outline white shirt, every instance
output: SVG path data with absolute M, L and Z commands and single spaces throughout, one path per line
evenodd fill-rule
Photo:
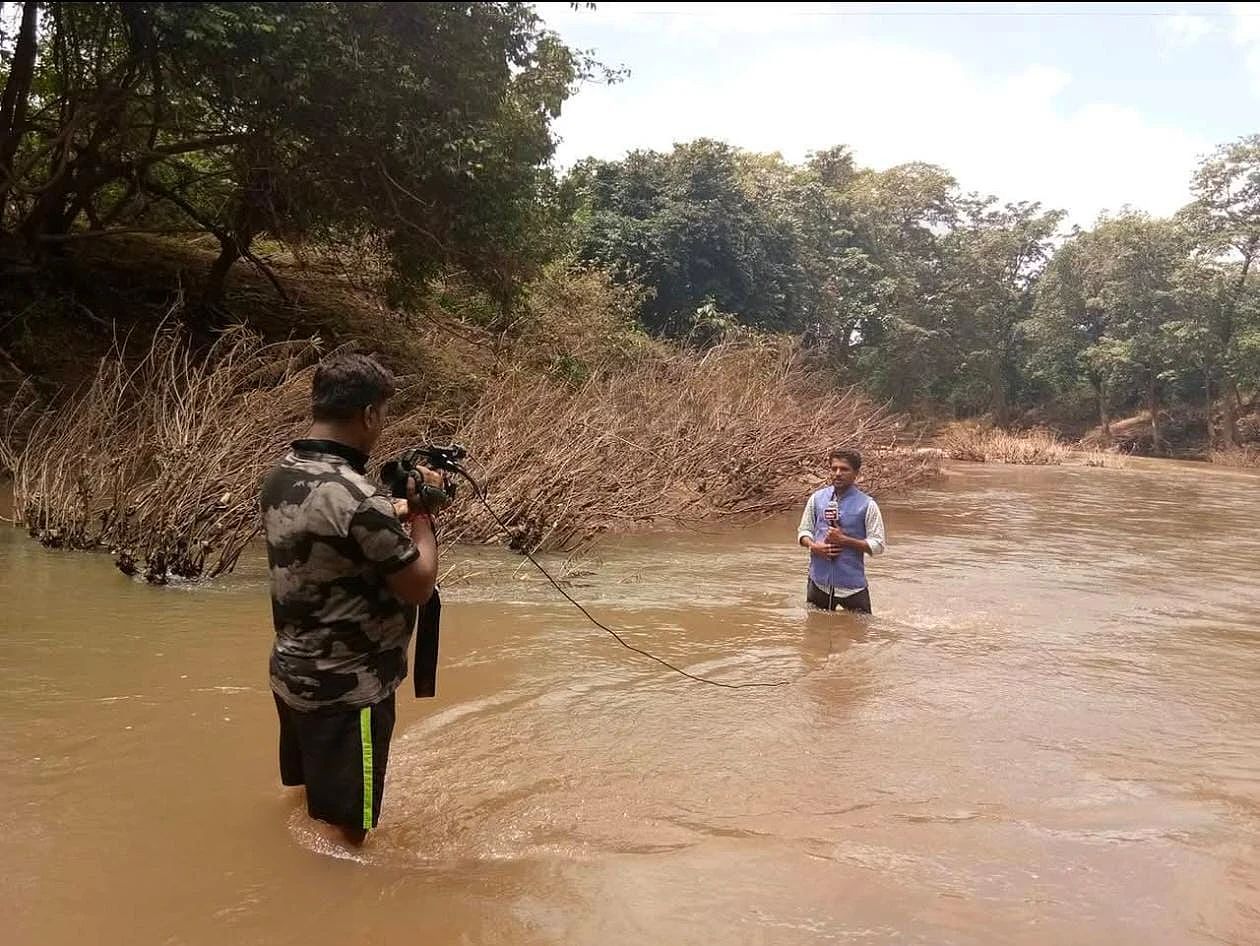
M 880 555 L 885 551 L 886 545 L 885 528 L 880 510 L 874 499 L 870 499 L 865 514 L 866 541 L 872 556 Z M 799 547 L 801 538 L 807 538 L 813 541 L 816 523 L 814 502 L 812 494 L 806 505 L 798 528 L 797 543 Z M 838 597 L 845 597 L 860 592 L 863 588 L 845 589 L 846 588 L 818 586 L 823 591 Z

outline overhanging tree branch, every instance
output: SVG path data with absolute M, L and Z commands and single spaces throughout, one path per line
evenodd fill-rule
M 291 299 L 273 270 L 246 246 L 241 245 L 234 234 L 224 227 L 209 219 L 181 195 L 155 182 L 145 180 L 140 184 L 143 190 L 170 202 L 206 231 L 214 235 L 224 247 L 234 247 L 239 256 L 250 262 L 272 285 L 284 305 L 292 305 Z

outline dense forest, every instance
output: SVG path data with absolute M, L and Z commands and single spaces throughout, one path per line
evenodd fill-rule
M 838 370 L 904 409 L 927 407 L 961 417 L 987 413 L 1000 426 L 1033 409 L 1068 422 L 1090 416 L 1105 439 L 1116 414 L 1148 410 L 1154 450 L 1164 445 L 1158 418 L 1166 408 L 1199 405 L 1204 418 L 1219 412 L 1216 437 L 1226 446 L 1239 442 L 1239 412 L 1253 412 L 1260 373 L 1260 274 L 1252 272 L 1260 246 L 1260 136 L 1224 145 L 1202 162 L 1189 185 L 1195 199 L 1171 220 L 1129 210 L 1098 220 L 1090 229 L 1064 229 L 1064 213 L 1032 202 L 1008 203 L 961 191 L 946 169 L 917 162 L 880 171 L 860 167 L 844 146 L 812 155 L 801 165 L 704 140 L 676 146 L 672 153 L 633 153 L 620 162 L 583 162 L 563 182 L 565 209 L 575 222 L 575 253 L 652 288 L 641 318 L 652 331 L 687 334 L 715 321 L 799 333 L 828 352 Z
M 0 10 L 0 277 L 0 361 L 14 371 L 38 374 L 42 316 L 53 305 L 70 306 L 58 274 L 84 250 L 134 235 L 214 247 L 181 312 L 190 325 L 209 334 L 236 318 L 227 288 L 243 269 L 268 280 L 281 307 L 292 291 L 275 261 L 290 257 L 370 260 L 390 306 L 405 310 L 446 302 L 459 286 L 458 317 L 502 329 L 518 326 L 532 287 L 546 268 L 601 269 L 634 290 L 643 331 L 699 348 L 742 332 L 794 334 L 845 385 L 855 383 L 897 409 L 940 418 L 984 416 L 998 425 L 1047 423 L 1107 441 L 1116 420 L 1143 415 L 1143 448 L 1157 453 L 1189 441 L 1224 449 L 1255 439 L 1260 373 L 1260 134 L 1221 145 L 1193 170 L 1186 207 L 1167 220 L 1133 209 L 1069 229 L 1062 210 L 963 192 L 948 170 L 925 162 L 872 170 L 842 144 L 795 162 L 706 139 L 557 170 L 553 121 L 584 82 L 633 81 L 551 33 L 527 3 L 53 3 L 30 0 Z

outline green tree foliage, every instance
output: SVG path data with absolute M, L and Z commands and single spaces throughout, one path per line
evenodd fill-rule
M 1104 438 L 1121 412 L 1149 411 L 1153 447 L 1163 445 L 1162 407 L 1191 404 L 1205 413 L 1208 436 L 1233 446 L 1260 393 L 1260 134 L 1223 145 L 1203 160 L 1189 183 L 1193 201 L 1170 221 L 1127 211 L 1064 235 L 1060 211 L 964 193 L 946 169 L 917 161 L 882 170 L 864 169 L 842 145 L 795 162 L 705 139 L 609 160 L 582 160 L 558 182 L 552 169 L 553 121 L 581 79 L 612 75 L 544 29 L 530 5 L 521 3 L 6 3 L 0 21 L 0 257 L 36 265 L 70 241 L 125 231 L 209 233 L 220 249 L 206 280 L 204 312 L 216 312 L 229 270 L 243 258 L 268 273 L 255 251 L 260 240 L 386 248 L 401 299 L 439 273 L 483 290 L 476 310 L 495 321 L 547 263 L 612 274 L 647 330 L 704 344 L 733 329 L 797 333 L 843 384 L 857 382 L 902 410 L 920 406 L 1007 422 L 1048 401 L 1093 405 Z
M 1044 278 L 1032 332 L 1041 375 L 1060 384 L 1089 383 L 1097 400 L 1101 426 L 1108 431 L 1111 405 L 1141 401 L 1150 415 L 1152 445 L 1157 452 L 1161 449 L 1160 411 L 1161 387 L 1175 376 L 1177 341 L 1172 328 L 1186 301 L 1178 290 L 1178 271 L 1186 256 L 1186 235 L 1170 221 L 1155 219 L 1136 211 L 1101 220 L 1092 231 L 1077 234 L 1054 258 Z
M 1019 386 L 1023 357 L 1023 326 L 1032 311 L 1035 287 L 1051 251 L 1051 242 L 1064 215 L 1059 211 L 1043 211 L 1037 203 L 997 205 L 995 200 L 971 198 L 960 200 L 958 225 L 942 240 L 945 265 L 942 293 L 948 301 L 946 332 L 952 344 L 956 368 L 953 396 L 956 406 L 968 412 L 988 409 L 1000 425 L 1009 422 L 1012 396 Z
M 1257 365 L 1255 340 L 1260 331 L 1255 319 L 1254 267 L 1260 252 L 1260 135 L 1252 135 L 1222 146 L 1200 163 L 1191 183 L 1195 200 L 1179 214 L 1195 246 L 1195 264 L 1186 277 L 1195 288 L 1190 298 L 1197 300 L 1197 316 L 1187 319 L 1181 329 L 1183 337 L 1198 339 L 1197 350 L 1204 353 L 1204 370 L 1210 403 L 1213 385 L 1219 388 L 1222 408 L 1222 437 L 1227 448 L 1238 440 L 1236 421 L 1239 403 L 1239 380 L 1254 385 Z M 1205 299 L 1204 287 L 1211 287 Z
M 1031 379 L 1054 393 L 1072 393 L 1081 388 L 1087 388 L 1094 402 L 1104 440 L 1111 439 L 1112 403 L 1116 381 L 1099 355 L 1102 347 L 1111 340 L 1111 326 L 1100 297 L 1101 255 L 1098 243 L 1091 234 L 1078 232 L 1059 249 L 1048 265 L 1040 283 L 1032 315 L 1026 328 L 1030 351 L 1028 373 Z
M 721 310 L 739 313 L 750 325 L 801 328 L 802 276 L 798 269 L 797 241 L 784 192 L 791 187 L 790 170 L 771 161 L 755 164 L 729 146 L 701 139 L 675 148 L 671 153 L 635 152 L 618 162 L 586 161 L 575 167 L 567 182 L 570 197 L 584 223 L 576 248 L 579 259 L 605 264 L 627 279 L 638 279 L 653 289 L 653 297 L 644 307 L 643 322 L 652 330 L 675 334 L 687 333 L 698 310 L 709 302 Z
M 351 240 L 368 232 L 385 239 L 401 285 L 414 284 L 442 267 L 459 268 L 507 300 L 547 254 L 545 207 L 553 146 L 550 123 L 591 64 L 544 29 L 529 5 L 517 3 L 26 3 L 21 22 L 42 21 L 4 42 L 8 69 L 0 118 L 0 222 L 10 243 L 35 260 L 67 239 L 117 230 L 197 229 L 214 235 L 221 250 L 208 279 L 208 301 L 218 301 L 228 269 L 241 256 L 258 263 L 250 248 L 261 233 L 285 239 Z
M 879 172 L 865 171 L 856 176 L 848 190 L 857 232 L 882 277 L 884 291 L 877 315 L 865 323 L 858 367 L 865 382 L 903 409 L 919 401 L 947 403 L 951 392 L 951 341 L 947 332 L 949 302 L 942 290 L 946 267 L 940 239 L 958 223 L 957 186 L 951 174 L 933 164 L 911 163 Z
M 842 358 L 858 344 L 862 326 L 873 318 L 886 285 L 858 235 L 846 193 L 856 171 L 849 153 L 843 147 L 814 156 L 804 167 L 793 167 L 777 155 L 753 155 L 713 141 L 702 140 L 675 147 L 670 153 L 634 152 L 621 161 L 586 161 L 576 167 L 565 182 L 566 197 L 578 222 L 574 250 L 580 260 L 605 264 L 625 278 L 641 280 L 654 291 L 642 314 L 648 328 L 670 334 L 689 333 L 700 312 L 736 312 L 745 324 L 772 330 L 806 331 L 835 345 Z
M 1032 202 L 1006 203 L 961 191 L 947 170 L 917 162 L 878 171 L 861 168 L 843 146 L 815 154 L 799 165 L 705 140 L 677 146 L 669 153 L 637 152 L 620 161 L 588 161 L 577 166 L 564 184 L 577 257 L 611 267 L 623 279 L 641 281 L 654 296 L 643 311 L 650 330 L 685 335 L 700 321 L 799 333 L 829 355 L 844 378 L 861 382 L 902 409 L 921 403 L 1005 423 L 1048 398 L 1091 399 L 1105 439 L 1117 412 L 1143 409 L 1149 414 L 1152 446 L 1162 447 L 1161 410 L 1168 400 L 1207 403 L 1218 392 L 1226 444 L 1234 443 L 1234 417 L 1245 408 L 1239 391 L 1256 389 L 1260 370 L 1254 264 L 1260 249 L 1260 136 L 1223 147 L 1202 164 L 1191 184 L 1196 200 L 1172 221 L 1129 211 L 1101 221 L 1091 230 L 1062 235 L 1063 213 Z

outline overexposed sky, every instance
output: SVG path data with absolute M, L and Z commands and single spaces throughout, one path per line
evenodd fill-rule
M 923 4 L 599 2 L 596 9 L 573 11 L 567 3 L 538 3 L 539 13 L 566 41 L 632 73 L 618 86 L 586 86 L 567 105 L 556 127 L 562 141 L 556 160 L 564 167 L 584 157 L 617 158 L 634 148 L 668 149 L 673 143 L 705 136 L 799 160 L 812 150 L 847 143 L 862 164 L 880 168 L 915 159 L 941 164 L 955 174 L 964 188 L 1066 209 L 1073 221 L 1088 225 L 1099 212 L 1128 204 L 1160 214 L 1171 213 L 1188 200 L 1187 182 L 1198 158 L 1219 143 L 1260 131 L 1260 4 Z

